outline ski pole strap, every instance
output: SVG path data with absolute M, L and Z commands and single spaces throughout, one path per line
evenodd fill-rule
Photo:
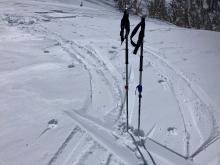
M 132 32 L 130 37 L 131 43 L 135 48 L 133 52 L 133 54 L 137 54 L 137 52 L 139 48 L 143 42 L 145 29 L 145 19 L 146 18 L 142 17 L 141 22 L 136 26 Z M 137 32 L 139 28 L 141 28 L 138 39 L 137 43 L 136 43 L 132 40 L 135 35 Z
M 120 33 L 121 39 L 121 44 L 122 44 L 126 36 L 128 36 L 128 35 L 130 31 L 130 26 L 129 15 L 127 11 L 127 8 L 124 12 L 123 19 L 122 17 L 121 24 L 121 29 Z M 125 33 L 124 35 L 124 31 L 126 31 Z

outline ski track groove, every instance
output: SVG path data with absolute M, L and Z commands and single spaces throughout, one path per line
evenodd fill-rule
M 148 138 L 149 140 L 163 148 L 178 156 L 184 159 L 186 159 L 188 158 L 184 156 L 177 152 L 173 150 L 158 142 L 150 138 Z M 145 148 L 146 148 L 146 147 L 144 144 Z
M 153 164 L 154 165 L 156 165 L 156 163 L 153 157 L 149 151 L 147 149 L 144 143 L 143 146 L 143 147 L 145 151 L 146 151 L 150 158 Z
M 217 136 L 210 138 L 212 139 L 207 139 L 195 152 L 190 155 L 191 160 L 192 159 L 196 156 L 201 152 L 207 148 L 212 144 L 218 140 L 220 139 L 220 136 L 219 135 L 215 135 Z
M 82 143 L 83 143 L 86 138 L 86 134 L 83 130 L 82 133 L 83 133 L 81 138 L 80 138 L 78 142 L 73 148 L 71 152 L 64 161 L 65 162 L 61 165 L 68 165 L 69 162 L 73 156 L 75 150 L 76 152 L 78 148 Z
M 56 153 L 55 153 L 47 164 L 47 165 L 51 165 L 56 161 L 59 156 L 63 151 L 64 149 L 68 144 L 75 134 L 79 131 L 80 131 L 80 129 L 77 125 L 71 132 L 62 144 L 58 149 Z
M 93 141 L 91 142 L 87 145 L 85 150 L 83 150 L 77 160 L 72 164 L 77 165 L 84 164 L 81 162 L 85 162 L 85 160 L 87 160 L 90 155 L 91 153 L 92 155 L 92 150 L 94 150 L 95 143 Z
M 133 135 L 129 132 L 128 132 L 134 143 L 138 152 L 140 155 L 143 161 L 144 165 L 148 165 L 148 164 L 145 158 L 138 145 Z
M 175 92 L 173 85 L 171 81 L 168 82 L 170 88 L 173 95 L 176 100 L 178 107 L 179 112 L 184 126 L 185 138 L 186 142 L 185 146 L 186 144 L 185 149 L 186 153 L 185 153 L 187 158 L 188 156 L 189 158 L 189 143 L 190 145 L 189 140 L 190 140 L 189 137 L 190 135 L 187 129 L 186 123 L 183 112 L 184 109 L 182 107 L 180 102 L 181 102 L 176 93 Z
M 112 158 L 112 154 L 109 154 L 109 155 L 106 161 L 105 165 L 110 165 L 111 160 Z
M 104 62 L 104 60 L 100 58 L 97 52 L 91 48 L 85 47 L 87 46 L 82 46 L 75 42 L 72 42 L 72 44 L 73 44 L 82 50 L 87 54 L 88 54 L 93 58 L 91 59 L 95 59 L 95 63 L 94 66 L 97 67 L 96 64 L 98 63 L 104 69 L 98 69 L 98 73 L 101 74 L 102 78 L 103 76 L 107 82 L 108 86 L 112 86 L 112 81 L 108 80 L 108 79 L 105 75 L 104 71 L 108 72 L 110 76 L 111 76 L 114 81 L 113 85 L 117 87 L 116 88 L 112 87 L 114 92 L 115 97 L 114 97 L 116 102 L 118 102 L 117 104 L 117 108 L 120 107 L 120 112 L 122 111 L 123 103 L 123 93 L 120 87 L 120 83 L 118 79 L 110 69 L 108 68 L 107 63 L 108 62 Z M 78 54 L 80 53 L 79 51 Z M 120 76 L 119 74 L 118 77 Z M 119 115 L 120 117 L 120 114 Z
M 122 100 L 121 91 L 119 86 L 115 86 L 117 87 L 115 88 L 111 85 L 112 83 L 111 82 L 113 81 L 109 80 L 105 75 L 107 74 L 103 71 L 107 71 L 111 74 L 108 75 L 112 76 L 113 80 L 115 80 L 114 76 L 113 75 L 105 66 L 105 64 L 101 63 L 100 64 L 100 59 L 96 59 L 98 58 L 96 56 L 92 56 L 94 57 L 92 58 L 96 60 L 95 63 L 91 64 L 89 64 L 84 60 L 83 64 L 84 62 L 88 67 L 88 65 L 92 65 L 93 67 L 97 67 L 96 64 L 99 63 L 101 67 L 104 67 L 104 69 L 98 68 L 96 68 L 95 72 L 101 77 L 102 77 L 108 87 L 112 88 L 113 93 L 112 93 L 114 97 L 113 98 L 117 104 L 116 103 L 116 107 L 112 108 L 114 109 L 109 112 L 113 111 L 117 111 L 115 110 L 119 109 L 117 108 L 122 106 L 123 102 L 120 100 Z M 74 43 L 79 49 L 83 50 L 83 48 L 86 48 L 81 46 L 80 46 L 73 42 L 71 42 L 73 47 Z M 77 51 L 75 47 L 75 49 L 73 48 L 76 52 L 75 54 L 82 56 L 85 60 L 85 56 L 84 58 L 83 55 L 79 52 L 81 51 Z M 90 55 L 91 55 L 91 51 L 89 54 L 87 49 L 86 53 Z M 92 72 L 92 68 L 91 67 L 90 72 Z M 114 83 L 112 84 L 117 84 L 118 83 Z M 122 110 L 118 111 L 121 112 L 121 111 Z M 120 117 L 120 112 L 119 115 Z M 117 88 L 117 92 L 116 90 Z M 123 108 L 119 108 L 121 109 Z

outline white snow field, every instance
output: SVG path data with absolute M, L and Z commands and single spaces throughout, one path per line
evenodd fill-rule
M 139 55 L 132 55 L 133 48 L 129 45 L 129 117 L 130 131 L 126 134 L 125 101 L 125 69 L 124 44 L 121 45 L 119 33 L 122 14 L 114 6 L 114 2 L 105 0 L 83 0 L 83 6 L 80 7 L 81 0 L 0 0 L 0 7 L 0 161 L 0 165 L 123 165 L 220 165 L 220 84 L 220 33 L 208 31 L 180 28 L 167 23 L 151 19 L 146 19 L 146 28 L 144 50 L 143 93 L 141 115 L 141 128 L 144 134 L 140 137 L 134 136 L 137 128 L 138 97 L 135 92 L 139 77 Z M 130 16 L 131 30 L 140 21 L 140 17 Z

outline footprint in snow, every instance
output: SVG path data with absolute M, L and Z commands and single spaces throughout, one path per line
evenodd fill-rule
M 160 78 L 158 81 L 158 83 L 162 84 L 166 82 L 167 82 L 167 77 L 164 76 L 160 74 L 158 75 Z
M 48 128 L 51 128 L 49 129 L 57 127 L 58 123 L 58 120 L 54 119 L 53 119 L 49 121 L 48 124 Z
M 177 130 L 177 128 L 173 127 L 168 127 L 167 130 L 168 131 L 170 135 L 178 135 Z
M 161 83 L 160 84 L 165 82 L 165 80 L 161 79 L 157 81 L 159 82 L 157 83 Z
M 69 66 L 68 64 L 68 68 L 74 68 L 76 66 L 74 64 L 70 64 Z
M 113 50 L 109 50 L 109 53 L 112 54 L 116 53 L 117 52 Z
M 58 120 L 54 119 L 53 119 L 49 121 L 48 120 L 48 125 L 46 129 L 43 131 L 42 132 L 39 136 L 40 137 L 44 134 L 49 130 L 57 127 L 58 123 Z
M 163 86 L 164 90 L 170 89 L 169 88 L 168 82 L 167 78 L 161 75 L 159 76 L 161 77 L 157 82 Z
M 48 50 L 44 50 L 44 53 L 50 53 L 50 51 Z

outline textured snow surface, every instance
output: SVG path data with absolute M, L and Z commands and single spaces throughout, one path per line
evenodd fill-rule
M 139 77 L 139 55 L 132 55 L 133 48 L 129 45 L 129 117 L 130 131 L 126 134 L 125 121 L 125 77 L 124 44 L 121 45 L 119 33 L 122 14 L 114 8 L 114 2 L 105 0 L 83 0 L 83 7 L 79 7 L 82 0 L 1 0 L 0 5 L 0 142 L 0 165 L 73 165 L 78 164 L 93 165 L 97 164 L 108 165 L 119 165 L 123 164 L 138 165 L 142 164 L 157 165 L 220 165 L 220 141 L 219 137 L 220 115 L 220 75 L 220 33 L 207 31 L 180 28 L 157 20 L 146 19 L 146 27 L 144 49 L 143 93 L 141 117 L 141 127 L 142 137 L 137 137 L 137 128 L 138 96 L 135 92 Z M 139 22 L 140 18 L 130 15 L 131 29 Z

